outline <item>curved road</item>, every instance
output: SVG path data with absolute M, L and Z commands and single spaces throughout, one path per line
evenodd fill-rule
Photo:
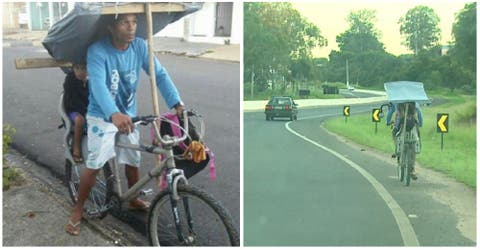
M 457 227 L 459 220 L 457 212 L 440 202 L 430 194 L 434 191 L 445 191 L 442 184 L 423 179 L 421 175 L 408 189 L 395 179 L 395 168 L 394 161 L 388 158 L 375 156 L 369 150 L 365 150 L 341 141 L 321 127 L 321 123 L 329 117 L 341 115 L 342 106 L 299 110 L 299 121 L 291 122 L 284 120 L 266 121 L 263 112 L 252 112 L 244 113 L 244 241 L 246 246 L 413 246 L 473 246 L 475 242 L 467 238 Z M 352 106 L 351 112 L 369 112 L 376 104 Z M 346 124 L 355 130 L 354 124 Z

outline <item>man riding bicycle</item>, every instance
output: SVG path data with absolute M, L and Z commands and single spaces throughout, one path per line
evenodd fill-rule
M 389 108 L 386 119 L 386 126 L 393 124 L 392 137 L 395 147 L 397 146 L 396 142 L 397 138 L 400 134 L 405 116 L 405 112 L 407 104 L 408 106 L 407 124 L 406 126 L 408 131 L 416 125 L 414 124 L 418 124 L 418 127 L 422 127 L 423 123 L 423 115 L 420 106 L 417 102 L 410 102 L 406 103 L 399 103 L 397 104 L 389 103 Z M 417 176 L 414 167 L 411 173 L 412 179 L 416 180 Z M 397 111 L 395 115 L 395 121 L 393 122 L 391 121 L 393 114 L 396 110 Z M 392 154 L 392 158 L 397 157 L 396 150 L 394 154 Z
M 90 86 L 89 104 L 87 113 L 88 135 L 88 147 L 89 153 L 85 168 L 80 179 L 78 200 L 72 212 L 66 228 L 67 234 L 78 235 L 80 231 L 79 225 L 83 214 L 83 205 L 95 183 L 95 177 L 106 161 L 113 157 L 117 156 L 120 163 L 126 165 L 125 172 L 129 189 L 139 180 L 140 152 L 123 149 L 115 149 L 114 144 L 116 132 L 120 132 L 119 141 L 138 145 L 139 133 L 132 122 L 131 117 L 136 116 L 136 95 L 141 67 L 148 73 L 148 49 L 145 40 L 136 37 L 137 23 L 137 17 L 133 14 L 121 14 L 116 18 L 112 18 L 108 25 L 110 36 L 93 43 L 87 50 L 87 65 L 90 78 Z M 180 98 L 178 91 L 167 72 L 155 57 L 154 62 L 157 85 L 168 107 L 175 109 L 177 114 L 181 114 L 183 110 L 183 104 Z M 149 206 L 148 202 L 136 198 L 129 201 L 129 208 L 147 210 Z

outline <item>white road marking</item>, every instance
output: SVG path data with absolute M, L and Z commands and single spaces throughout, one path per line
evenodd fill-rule
M 332 154 L 341 160 L 345 162 L 350 166 L 359 172 L 374 188 L 380 196 L 385 202 L 391 211 L 394 217 L 401 234 L 403 241 L 405 246 L 419 246 L 419 242 L 417 238 L 414 230 L 406 214 L 390 193 L 386 189 L 385 187 L 368 172 L 357 164 L 350 160 L 346 158 L 339 153 L 308 138 L 290 128 L 289 126 L 290 122 L 285 123 L 285 127 L 288 131 L 306 141 L 311 143 L 316 146 Z M 332 115 L 321 115 L 314 118 L 318 118 L 328 116 Z M 315 117 L 303 118 L 306 119 L 313 118 Z

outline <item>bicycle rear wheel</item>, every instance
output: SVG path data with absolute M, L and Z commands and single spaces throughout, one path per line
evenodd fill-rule
M 96 183 L 91 190 L 89 196 L 84 205 L 84 212 L 88 217 L 102 219 L 107 215 L 109 205 L 111 198 L 111 192 L 113 189 L 113 181 L 109 178 L 112 174 L 111 168 L 107 162 L 97 175 L 96 179 Z M 69 160 L 66 160 L 65 165 L 65 177 L 70 197 L 75 205 L 77 201 L 80 178 L 82 171 L 85 166 L 84 164 L 77 164 L 73 165 Z
M 403 167 L 405 170 L 405 186 L 409 186 L 411 178 L 410 157 L 412 151 L 411 146 L 411 144 L 407 144 L 405 147 L 404 158 L 405 156 L 405 161 Z
M 177 188 L 180 199 L 178 202 L 178 213 L 181 225 L 181 231 L 186 240 L 180 242 L 174 220 L 171 201 L 169 193 L 165 191 L 157 195 L 152 204 L 148 217 L 148 237 L 151 245 L 156 246 L 177 246 L 181 245 L 194 246 L 239 246 L 240 242 L 238 233 L 234 225 L 232 217 L 226 209 L 210 195 L 193 186 L 181 184 L 179 183 Z M 187 207 L 191 216 L 189 217 L 186 207 Z M 187 221 L 191 217 L 191 224 Z M 188 206 L 187 204 L 184 200 L 188 200 Z
M 408 145 L 409 148 L 407 156 L 408 160 L 408 164 L 406 166 L 408 170 L 409 182 L 407 185 L 407 187 L 410 183 L 410 180 L 413 178 L 411 177 L 414 167 L 416 158 L 415 145 L 416 144 L 412 143 Z
M 397 156 L 397 176 L 400 182 L 403 182 L 404 178 L 404 161 L 405 163 L 404 157 L 405 159 L 404 155 L 400 155 L 402 156 Z

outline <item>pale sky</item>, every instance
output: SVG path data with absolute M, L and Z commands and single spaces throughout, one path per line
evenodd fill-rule
M 330 1 L 315 2 L 292 2 L 293 7 L 297 9 L 309 22 L 316 24 L 319 28 L 323 36 L 328 39 L 328 46 L 313 50 L 314 57 L 327 57 L 332 49 L 339 50 L 336 41 L 336 36 L 342 33 L 350 27 L 346 19 L 351 10 L 370 9 L 376 10 L 376 19 L 375 28 L 381 32 L 380 40 L 384 45 L 386 51 L 395 55 L 410 53 L 402 43 L 403 39 L 399 30 L 401 26 L 397 23 L 401 17 L 405 16 L 408 10 L 418 5 L 424 5 L 432 8 L 440 19 L 441 38 L 440 43 L 443 45 L 453 40 L 451 33 L 451 29 L 455 19 L 455 14 L 459 12 L 463 8 L 465 4 L 472 1 L 435 0 L 425 1 L 411 1 L 405 0 L 401 1 L 395 0 L 385 1 L 338 1 L 334 2 Z

